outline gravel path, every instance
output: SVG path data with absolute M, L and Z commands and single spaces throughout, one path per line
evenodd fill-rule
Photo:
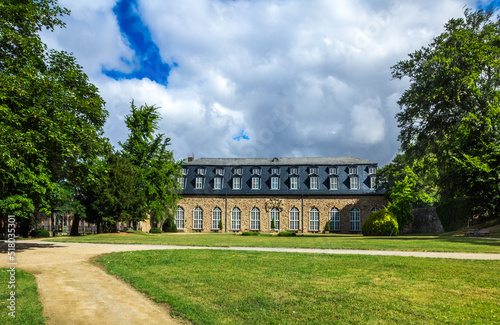
M 171 318 L 167 307 L 157 305 L 147 297 L 121 281 L 112 276 L 107 274 L 99 267 L 90 263 L 90 259 L 101 254 L 113 252 L 161 249 L 205 249 L 313 253 L 336 254 L 353 254 L 441 258 L 491 260 L 500 260 L 500 254 L 457 253 L 386 251 L 348 250 L 290 248 L 212 247 L 153 245 L 86 244 L 82 243 L 54 243 L 39 241 L 17 241 L 16 247 L 17 268 L 30 272 L 36 276 L 45 314 L 49 319 L 49 324 L 104 324 L 142 324 L 181 324 L 179 320 Z M 4 257 L 0 262 L 0 267 L 6 267 L 8 262 L 6 253 L 7 245 L 2 243 L 0 249 Z

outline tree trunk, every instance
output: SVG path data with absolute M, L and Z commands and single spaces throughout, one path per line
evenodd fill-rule
M 79 226 L 80 218 L 79 214 L 75 214 L 73 220 L 72 226 L 71 229 L 70 236 L 79 236 L 79 232 L 78 230 Z

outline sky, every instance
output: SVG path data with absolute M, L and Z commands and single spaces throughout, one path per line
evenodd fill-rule
M 109 117 L 105 126 L 105 135 L 117 149 L 121 149 L 118 143 L 126 141 L 128 132 L 124 121 L 133 99 L 136 106 L 145 104 L 158 106 L 162 117 L 159 132 L 172 139 L 170 148 L 178 161 L 192 155 L 196 158 L 355 157 L 371 160 L 382 166 L 390 162 L 399 151 L 398 130 L 395 116 L 400 110 L 396 102 L 408 85 L 408 80 L 392 79 L 391 67 L 419 48 L 427 45 L 443 31 L 444 24 L 451 18 L 463 17 L 464 8 L 487 8 L 496 1 L 458 0 L 385 1 L 377 0 L 120 0 L 60 0 L 58 4 L 71 10 L 71 15 L 63 18 L 67 27 L 42 34 L 43 41 L 51 48 L 72 52 L 106 102 Z

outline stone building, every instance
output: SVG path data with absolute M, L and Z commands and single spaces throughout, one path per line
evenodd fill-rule
M 383 193 L 375 191 L 375 176 L 377 164 L 367 160 L 347 157 L 343 158 L 236 158 L 220 159 L 204 158 L 195 160 L 191 158 L 184 166 L 184 177 L 178 180 L 183 184 L 182 199 L 179 203 L 175 218 L 175 222 L 179 231 L 192 232 L 209 232 L 218 230 L 219 220 L 222 220 L 223 232 L 251 231 L 269 232 L 273 230 L 312 233 L 323 231 L 325 224 L 330 222 L 330 232 L 347 233 L 359 233 L 363 223 L 372 211 L 379 209 L 385 204 Z M 274 220 L 275 229 L 271 229 L 272 220 Z

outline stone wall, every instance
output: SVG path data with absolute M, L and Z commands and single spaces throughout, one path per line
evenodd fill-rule
M 412 210 L 412 215 L 414 216 L 414 220 L 405 227 L 402 232 L 405 233 L 440 233 L 444 232 L 444 230 L 435 208 L 431 207 L 424 208 L 416 208 Z
M 280 216 L 279 231 L 286 231 L 290 229 L 289 211 L 294 207 L 298 209 L 300 214 L 299 225 L 299 232 L 315 232 L 310 229 L 309 211 L 314 208 L 319 209 L 319 231 L 321 232 L 329 218 L 329 213 L 332 208 L 337 208 L 340 212 L 340 233 L 350 233 L 350 213 L 353 208 L 359 209 L 361 216 L 361 226 L 368 217 L 373 208 L 379 209 L 387 203 L 382 196 L 313 196 L 281 196 L 277 197 L 259 196 L 240 196 L 236 197 L 214 196 L 186 196 L 178 203 L 184 210 L 184 228 L 178 231 L 193 232 L 193 217 L 194 209 L 198 207 L 203 210 L 203 227 L 202 231 L 207 232 L 217 230 L 212 228 L 212 212 L 215 207 L 220 208 L 223 227 L 223 231 L 250 231 L 250 211 L 256 206 L 260 211 L 260 232 L 270 232 L 270 209 L 274 206 L 279 207 L 281 211 Z M 231 229 L 231 211 L 238 207 L 241 211 L 241 229 Z

